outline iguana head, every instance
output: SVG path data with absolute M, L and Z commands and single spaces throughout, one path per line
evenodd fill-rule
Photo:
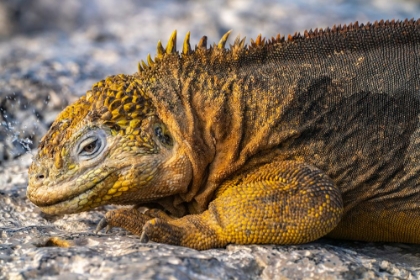
M 75 103 L 67 107 L 57 118 L 41 141 L 38 152 L 29 170 L 29 183 L 27 195 L 30 200 L 41 208 L 43 212 L 54 214 L 79 212 L 105 204 L 116 203 L 145 202 L 167 196 L 179 190 L 171 189 L 171 182 L 175 185 L 186 185 L 190 177 L 189 167 L 167 127 L 160 119 L 153 104 L 140 85 L 142 81 L 135 75 L 118 75 L 109 77 L 95 84 L 92 89 Z M 178 169 L 172 165 L 179 165 Z

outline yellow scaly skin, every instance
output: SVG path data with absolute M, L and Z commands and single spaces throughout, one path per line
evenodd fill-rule
M 259 36 L 248 48 L 238 38 L 228 51 L 224 48 L 229 32 L 217 44 L 208 49 L 205 36 L 192 51 L 187 33 L 181 53 L 176 52 L 176 32 L 172 35 L 165 49 L 159 41 L 154 62 L 149 55 L 146 63 L 139 64 L 139 73 L 132 75 L 116 75 L 99 82 L 84 96 L 64 110 L 41 141 L 38 152 L 29 170 L 28 198 L 45 212 L 51 214 L 73 213 L 90 210 L 105 204 L 132 204 L 133 208 L 109 211 L 98 226 L 98 230 L 118 226 L 140 235 L 142 243 L 149 240 L 201 249 L 223 247 L 229 244 L 292 244 L 309 242 L 330 233 L 333 237 L 375 241 L 420 242 L 420 219 L 418 213 L 418 197 L 410 191 L 418 188 L 417 145 L 407 134 L 394 135 L 386 130 L 389 124 L 375 125 L 376 119 L 364 119 L 371 124 L 396 138 L 394 142 L 382 142 L 366 128 L 358 129 L 359 111 L 343 102 L 352 101 L 339 86 L 323 78 L 331 74 L 331 81 L 341 81 L 340 71 L 333 67 L 320 68 L 321 62 L 336 58 L 344 67 L 354 67 L 351 56 L 341 56 L 346 52 L 335 49 L 319 56 L 315 65 L 299 63 L 282 68 L 281 63 L 294 61 L 276 58 L 296 46 L 320 42 L 324 45 L 323 33 L 305 34 L 304 38 L 290 36 L 287 42 L 279 36 L 268 43 Z M 356 35 L 369 36 L 373 27 L 364 28 L 354 25 L 345 30 L 334 30 L 329 35 L 343 39 Z M 415 120 L 418 104 L 408 96 L 403 100 L 411 105 L 406 111 L 404 133 L 413 133 L 410 120 Z M 404 36 L 410 32 L 393 32 L 393 28 L 418 28 L 418 21 L 401 24 L 387 23 L 374 28 L 383 28 L 379 35 L 390 31 Z M 334 135 L 330 123 L 346 119 L 350 133 Z M 319 67 L 309 73 L 321 73 L 317 83 L 306 88 L 304 77 L 308 67 Z M 316 96 L 318 87 L 325 96 L 333 96 L 337 106 L 344 104 L 338 113 L 329 110 L 335 107 Z M 392 148 L 395 142 L 404 144 L 411 158 L 396 158 L 394 151 L 401 155 L 402 148 Z M 298 90 L 314 90 L 313 94 L 300 98 Z M 388 221 L 399 225 L 398 229 L 389 232 Z M 356 67 L 370 67 L 358 57 Z M 378 206 L 395 205 L 382 211 L 374 211 Z M 394 200 L 392 189 L 402 188 Z M 353 48 L 355 54 L 361 54 L 358 45 Z M 380 160 L 370 161 L 380 151 Z M 375 204 L 384 189 L 384 199 Z M 141 206 L 149 208 L 145 213 L 138 210 Z M 312 105 L 310 97 L 322 105 Z M 290 54 L 300 56 L 303 49 Z M 363 149 L 355 145 L 346 143 L 362 143 Z M 319 125 L 308 133 L 314 123 Z M 326 110 L 311 112 L 311 108 Z M 377 111 L 367 116 L 377 117 Z M 399 208 L 400 200 L 407 204 Z M 346 74 L 356 72 L 352 68 Z

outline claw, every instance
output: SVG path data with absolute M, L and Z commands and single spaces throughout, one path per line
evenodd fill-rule
M 140 243 L 148 243 L 149 239 L 149 238 L 145 232 L 143 231 L 140 237 Z
M 98 234 L 98 232 L 105 228 L 105 233 L 107 233 L 111 230 L 112 226 L 108 224 L 108 222 L 106 218 L 106 217 L 102 218 L 101 220 L 98 224 L 95 230 L 95 234 Z

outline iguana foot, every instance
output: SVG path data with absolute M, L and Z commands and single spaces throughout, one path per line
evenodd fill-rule
M 169 221 L 156 218 L 149 221 L 144 225 L 142 234 L 140 240 L 143 243 L 150 241 L 188 247 L 200 250 L 212 248 L 217 248 L 226 246 L 228 242 L 224 235 L 216 232 L 212 227 L 212 218 L 208 210 L 202 214 L 198 215 L 188 215 L 176 220 L 174 219 Z M 217 227 L 217 222 L 213 221 L 215 226 Z
M 157 218 L 147 222 L 144 226 L 143 231 L 140 238 L 140 243 L 146 243 L 152 241 L 163 243 L 162 242 L 171 244 L 176 245 L 181 245 L 181 239 L 185 234 L 184 229 L 179 227 L 168 224 L 166 221 Z
M 106 213 L 105 217 L 101 219 L 96 228 L 94 233 L 97 233 L 105 228 L 105 232 L 108 232 L 111 228 L 116 227 L 121 227 L 126 229 L 134 234 L 143 236 L 143 228 L 146 223 L 151 220 L 155 218 L 162 220 L 169 221 L 175 219 L 168 215 L 163 211 L 159 209 L 149 209 L 143 213 L 136 206 L 132 208 L 123 208 L 110 211 Z
M 142 229 L 144 224 L 149 220 L 154 218 L 146 214 L 142 213 L 136 208 L 124 208 L 120 209 L 112 210 L 106 213 L 105 217 L 98 223 L 95 233 L 97 233 L 101 230 L 105 228 L 107 233 L 112 227 L 121 227 L 129 231 L 134 234 L 138 235 L 142 235 Z

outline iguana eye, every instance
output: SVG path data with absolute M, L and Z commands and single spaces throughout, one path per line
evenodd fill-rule
M 100 141 L 96 138 L 94 137 L 90 137 L 85 140 L 81 142 L 80 146 L 80 150 L 79 155 L 89 156 L 94 154 L 100 149 L 101 145 Z
M 88 133 L 81 137 L 80 141 L 75 151 L 77 156 L 81 160 L 89 160 L 97 157 L 104 149 L 106 145 L 106 135 L 104 131 L 100 129 L 94 130 L 88 132 Z
M 166 145 L 172 146 L 172 139 L 168 134 L 163 131 L 162 127 L 158 126 L 155 129 L 155 134 L 159 140 L 161 142 Z
M 93 154 L 97 149 L 98 151 L 98 146 L 101 146 L 99 145 L 98 145 L 98 141 L 97 139 L 87 144 L 82 148 L 82 152 L 80 153 L 89 154 Z

